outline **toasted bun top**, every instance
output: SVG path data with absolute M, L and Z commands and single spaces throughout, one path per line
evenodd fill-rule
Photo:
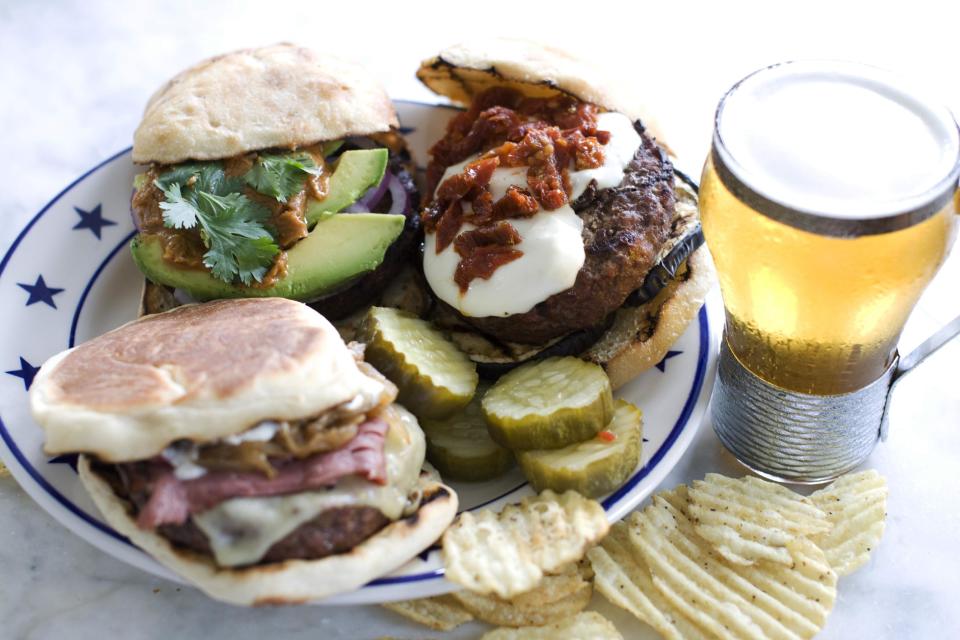
M 638 102 L 622 89 L 623 84 L 612 79 L 601 69 L 582 60 L 562 49 L 521 39 L 491 38 L 459 44 L 446 48 L 437 56 L 423 61 L 416 75 L 431 90 L 463 105 L 468 104 L 474 96 L 493 86 L 509 86 L 537 98 L 565 93 L 581 101 L 593 103 L 607 110 L 620 112 L 635 120 L 641 120 L 654 137 L 661 138 L 651 117 Z
M 45 430 L 47 453 L 88 452 L 113 463 L 153 457 L 175 440 L 211 441 L 243 431 L 266 419 L 291 420 L 313 416 L 342 403 L 355 402 L 358 409 L 369 409 L 391 399 L 392 389 L 364 374 L 332 325 L 305 304 L 278 298 L 215 301 L 201 305 L 189 305 L 135 321 L 51 358 L 44 364 L 29 391 L 33 416 Z
M 278 44 L 269 47 L 238 51 L 206 60 L 178 74 L 150 98 L 142 120 L 134 135 L 133 158 L 135 162 L 177 163 L 188 159 L 213 160 L 267 148 L 292 148 L 353 135 L 367 135 L 388 130 L 398 125 L 396 114 L 389 98 L 376 79 L 359 66 L 291 44 Z

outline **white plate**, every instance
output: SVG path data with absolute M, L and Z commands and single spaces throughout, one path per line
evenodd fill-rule
M 126 249 L 134 231 L 128 209 L 135 171 L 128 148 L 94 167 L 61 192 L 22 230 L 0 264 L 0 333 L 4 338 L 0 353 L 0 456 L 27 493 L 62 524 L 98 548 L 145 571 L 176 581 L 175 576 L 106 525 L 78 482 L 70 455 L 51 459 L 42 452 L 42 432 L 30 416 L 26 390 L 37 367 L 52 354 L 101 334 L 135 317 L 142 280 Z M 711 391 L 717 347 L 716 331 L 711 331 L 711 315 L 705 307 L 660 364 L 623 388 L 618 395 L 640 406 L 644 412 L 645 434 L 641 464 L 625 485 L 602 501 L 611 521 L 618 520 L 653 491 L 689 446 L 701 421 Z M 433 548 L 400 569 L 352 593 L 327 600 L 323 604 L 370 603 L 427 596 L 451 590 L 453 586 L 443 578 L 439 553 Z M 396 106 L 416 158 L 423 159 L 430 141 L 438 139 L 452 112 L 449 108 L 399 101 Z M 482 483 L 454 483 L 463 509 L 498 508 L 531 492 L 516 469 L 498 480 Z

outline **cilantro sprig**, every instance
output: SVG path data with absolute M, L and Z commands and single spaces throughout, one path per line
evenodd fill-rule
M 245 286 L 262 281 L 280 249 L 268 223 L 270 212 L 268 208 L 246 196 L 243 192 L 245 185 L 262 194 L 283 203 L 304 189 L 307 176 L 320 174 L 322 169 L 309 154 L 301 152 L 276 155 L 260 155 L 250 169 L 241 177 L 228 177 L 220 162 L 185 163 L 174 167 L 157 178 L 154 183 L 163 193 L 165 198 L 161 205 L 165 227 L 181 229 L 199 228 L 201 238 L 208 250 L 202 261 L 216 278 L 231 284 L 238 278 Z
M 160 203 L 165 226 L 182 229 L 199 227 L 201 238 L 208 250 L 203 257 L 204 264 L 216 278 L 231 284 L 238 278 L 245 285 L 262 281 L 279 250 L 277 243 L 267 226 L 270 210 L 241 193 L 244 181 L 227 177 L 221 164 L 217 162 L 181 164 L 156 179 L 154 184 L 164 193 L 165 201 Z
M 243 177 L 245 183 L 258 192 L 270 196 L 283 203 L 289 198 L 303 190 L 307 175 L 319 175 L 322 170 L 308 153 L 294 153 L 281 155 L 260 155 L 254 165 Z

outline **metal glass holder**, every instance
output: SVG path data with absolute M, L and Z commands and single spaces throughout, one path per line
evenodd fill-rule
M 774 480 L 805 484 L 819 484 L 832 480 L 857 466 L 867 458 L 879 440 L 885 440 L 888 432 L 890 396 L 897 383 L 931 354 L 960 333 L 960 315 L 906 356 L 897 356 L 882 376 L 864 388 L 846 394 L 830 395 L 805 394 L 784 389 L 766 382 L 744 367 L 730 350 L 725 335 L 722 341 L 717 380 L 712 401 L 712 413 L 715 431 L 723 444 L 741 463 L 760 475 Z

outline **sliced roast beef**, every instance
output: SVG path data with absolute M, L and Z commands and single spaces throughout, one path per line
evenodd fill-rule
M 149 464 L 146 490 L 150 494 L 138 516 L 138 527 L 152 529 L 165 524 L 182 524 L 193 514 L 209 509 L 230 498 L 243 497 L 285 495 L 330 486 L 342 477 L 358 476 L 379 484 L 387 482 L 384 452 L 384 440 L 389 427 L 382 419 L 370 419 L 360 425 L 356 436 L 341 448 L 300 460 L 292 460 L 278 465 L 276 475 L 272 478 L 256 472 L 233 472 L 215 471 L 191 480 L 178 480 L 169 466 L 159 463 Z

